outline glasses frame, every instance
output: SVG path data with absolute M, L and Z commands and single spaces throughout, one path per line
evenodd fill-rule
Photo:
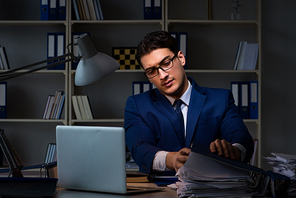
M 177 56 L 179 52 L 178 52 L 170 59 L 168 59 L 172 62 L 172 66 L 168 68 L 164 69 L 162 67 L 163 64 L 162 64 L 157 67 L 153 67 L 151 68 L 156 68 L 157 74 L 155 76 L 149 77 L 147 76 L 146 71 L 146 69 L 144 75 L 149 79 L 153 78 L 159 75 L 159 69 L 161 69 L 163 71 L 167 71 L 171 69 L 174 65 L 173 61 Z

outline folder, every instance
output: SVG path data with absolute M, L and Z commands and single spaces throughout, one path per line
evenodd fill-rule
M 58 18 L 58 16 L 57 11 L 58 13 L 57 4 L 57 0 L 49 0 L 49 15 L 48 20 L 57 20 Z
M 56 56 L 60 56 L 65 54 L 65 33 L 56 33 Z M 61 64 L 56 66 L 56 69 L 59 70 L 65 70 L 65 63 L 63 63 Z M 63 60 L 65 60 L 65 58 L 61 58 L 63 59 L 59 59 L 58 61 Z
M 153 18 L 152 11 L 152 1 L 154 0 L 144 0 L 144 19 L 147 20 L 147 19 L 149 20 Z
M 161 3 L 162 4 L 161 0 L 153 0 L 153 11 L 152 16 L 153 14 L 153 19 L 162 19 L 162 7 Z
M 237 81 L 232 81 L 231 84 L 231 90 L 233 95 L 234 101 L 236 106 L 239 107 L 239 103 L 240 99 L 239 100 L 240 90 L 240 83 Z
M 49 0 L 41 0 L 40 19 L 43 20 L 48 20 L 49 18 Z
M 145 92 L 150 90 L 151 88 L 151 83 L 148 81 L 143 81 L 142 84 L 142 92 Z
M 258 119 L 258 81 L 250 81 L 250 119 Z
M 187 160 L 184 165 L 185 168 L 193 170 L 192 174 L 193 173 L 197 173 L 196 178 L 201 178 L 201 182 L 203 178 L 213 178 L 218 182 L 219 179 L 229 179 L 242 178 L 250 176 L 252 180 L 248 186 L 252 189 L 252 197 L 263 196 L 267 193 L 270 181 L 270 174 L 266 172 L 262 169 L 244 162 L 238 160 L 234 160 L 220 156 L 215 153 L 212 153 L 209 148 L 201 144 L 194 142 L 192 147 L 191 152 Z
M 133 90 L 133 95 L 136 95 L 142 93 L 142 85 L 141 81 L 133 81 L 133 88 L 132 92 Z
M 180 32 L 179 35 L 179 47 L 180 51 L 182 51 L 186 59 L 187 60 L 187 45 L 188 33 L 186 32 Z M 186 65 L 185 63 L 184 69 L 187 69 L 187 62 L 186 60 Z
M 249 119 L 250 117 L 250 107 L 249 94 L 250 96 L 249 89 L 250 83 L 247 81 L 245 81 L 240 83 L 240 114 L 243 120 L 244 119 Z
M 58 11 L 58 20 L 66 20 L 66 0 L 59 0 Z
M 56 57 L 56 34 L 54 33 L 48 33 L 47 36 L 47 57 L 48 59 Z M 56 68 L 54 67 L 51 67 L 46 69 L 50 70 L 54 70 Z M 50 64 L 54 63 L 54 61 L 52 62 L 48 62 L 48 64 Z
M 4 119 L 7 118 L 7 82 L 0 82 L 0 119 Z

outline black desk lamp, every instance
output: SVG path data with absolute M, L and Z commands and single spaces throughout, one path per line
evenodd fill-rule
M 25 66 L 14 69 L 4 72 L 0 73 L 0 82 L 13 78 L 32 73 L 41 70 L 56 66 L 67 62 L 80 60 L 76 70 L 75 79 L 75 84 L 78 86 L 83 86 L 94 82 L 101 79 L 106 76 L 109 75 L 119 68 L 119 64 L 116 60 L 109 56 L 105 54 L 98 52 L 95 48 L 88 35 L 84 34 L 76 38 L 73 45 L 77 45 L 80 57 L 75 57 L 73 53 L 69 52 L 63 55 L 52 58 L 42 61 Z M 50 62 L 50 64 L 44 66 L 40 66 L 41 65 Z M 26 71 L 20 71 L 24 69 Z

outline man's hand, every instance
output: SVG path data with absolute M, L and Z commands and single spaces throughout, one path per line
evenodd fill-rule
M 215 141 L 210 144 L 210 148 L 211 152 L 216 153 L 221 156 L 223 156 L 227 158 L 240 160 L 241 158 L 241 152 L 238 148 L 234 146 L 230 143 L 225 140 L 216 139 Z
M 172 169 L 170 170 L 175 170 L 177 172 L 183 165 L 187 160 L 191 149 L 187 148 L 184 148 L 177 152 L 169 152 L 167 155 L 166 160 L 166 164 L 167 168 Z

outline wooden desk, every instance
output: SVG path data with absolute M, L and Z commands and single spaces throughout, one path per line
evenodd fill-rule
M 106 193 L 90 192 L 71 190 L 70 190 L 58 188 L 54 198 L 149 198 L 177 198 L 176 190 L 168 188 L 169 187 L 164 187 L 164 190 L 163 190 L 159 192 L 148 193 L 140 194 L 127 195 L 111 194 Z M 139 186 L 154 187 L 157 186 L 153 183 L 128 183 L 129 186 Z

